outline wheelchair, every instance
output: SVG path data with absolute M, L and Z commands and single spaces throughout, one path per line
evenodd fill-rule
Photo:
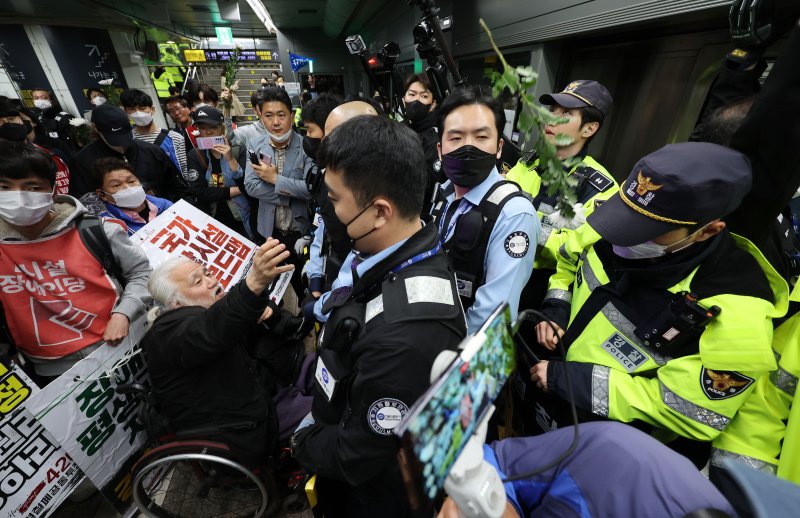
M 145 516 L 157 518 L 266 517 L 275 515 L 278 511 L 299 512 L 309 507 L 304 491 L 308 476 L 296 466 L 287 447 L 281 447 L 269 457 L 261 468 L 251 469 L 242 464 L 227 444 L 203 438 L 224 432 L 255 429 L 256 423 L 246 421 L 172 431 L 163 417 L 159 414 L 152 394 L 148 388 L 138 384 L 116 386 L 117 393 L 132 394 L 141 404 L 139 416 L 147 432 L 148 448 L 145 454 L 134 463 L 132 470 L 133 501 Z

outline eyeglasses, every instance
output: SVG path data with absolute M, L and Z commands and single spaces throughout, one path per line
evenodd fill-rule
M 22 124 L 23 122 L 22 118 L 19 116 L 15 116 L 11 115 L 13 116 L 6 116 L 0 117 L 0 125 L 9 123 L 13 123 Z
M 187 108 L 183 106 L 179 106 L 177 107 L 167 108 L 167 113 L 175 113 L 179 112 L 184 109 L 188 109 Z

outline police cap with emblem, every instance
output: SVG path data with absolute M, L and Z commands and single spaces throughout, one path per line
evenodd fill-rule
M 223 113 L 218 110 L 209 106 L 203 106 L 196 109 L 191 115 L 195 124 L 205 124 L 215 126 L 223 125 L 224 121 Z
M 589 80 L 577 80 L 568 84 L 562 92 L 546 94 L 542 95 L 539 99 L 540 103 L 546 105 L 559 105 L 565 108 L 580 108 L 590 106 L 597 108 L 605 117 L 609 112 L 613 104 L 613 99 L 607 88 L 597 81 Z
M 715 219 L 724 217 L 736 209 L 751 188 L 752 176 L 750 162 L 746 156 L 736 151 L 716 144 L 696 142 L 670 144 L 640 159 L 617 194 L 598 207 L 587 219 L 588 224 L 604 239 L 617 246 L 630 246 L 643 243 L 681 227 L 704 225 Z
M 104 104 L 93 109 L 91 113 L 91 121 L 94 125 L 96 129 L 110 146 L 119 146 L 127 149 L 132 143 L 134 139 L 130 119 L 128 115 L 119 107 L 109 104 Z

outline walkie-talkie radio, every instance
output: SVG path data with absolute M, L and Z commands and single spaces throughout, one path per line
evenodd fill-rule
M 667 311 L 660 311 L 633 331 L 637 337 L 647 346 L 662 354 L 672 355 L 688 343 L 691 339 L 699 337 L 709 323 L 720 314 L 721 310 L 718 306 L 704 307 L 698 303 L 698 297 L 692 293 L 684 291 L 675 294 L 670 301 Z

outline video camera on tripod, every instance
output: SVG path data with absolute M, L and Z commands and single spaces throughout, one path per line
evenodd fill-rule
M 468 81 L 460 75 L 444 36 L 443 32 L 451 27 L 451 19 L 447 18 L 443 20 L 438 17 L 439 9 L 433 0 L 407 0 L 409 7 L 419 6 L 424 14 L 412 31 L 413 38 L 416 45 L 418 55 L 427 62 L 426 73 L 432 84 L 434 97 L 439 104 L 455 88 L 467 86 Z M 381 96 L 391 99 L 393 107 L 400 107 L 403 93 L 395 86 L 402 83 L 402 78 L 396 77 L 395 68 L 396 61 L 400 54 L 400 46 L 394 42 L 387 42 L 373 58 L 367 59 L 368 48 L 360 35 L 351 35 L 346 38 L 345 42 L 350 54 L 358 56 L 374 91 L 378 91 Z M 381 73 L 388 73 L 388 83 L 379 81 L 375 69 L 379 64 Z M 448 70 L 452 79 L 452 87 L 448 75 Z

